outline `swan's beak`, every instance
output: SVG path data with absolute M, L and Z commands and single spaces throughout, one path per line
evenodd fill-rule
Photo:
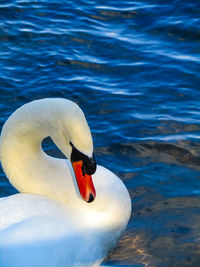
M 76 161 L 78 162 L 73 162 L 72 164 L 76 178 L 79 190 L 82 197 L 87 203 L 91 202 L 95 199 L 96 195 L 96 194 L 92 179 L 92 176 L 85 173 L 83 173 L 83 161 Z
M 87 202 L 92 202 L 95 198 L 96 196 L 96 192 L 93 184 L 92 177 L 91 175 L 95 173 L 96 169 L 96 162 L 93 155 L 91 158 L 87 156 L 78 150 L 76 148 L 71 142 L 70 144 L 72 148 L 71 157 L 71 161 L 72 165 L 75 175 L 76 178 L 79 191 L 83 199 Z

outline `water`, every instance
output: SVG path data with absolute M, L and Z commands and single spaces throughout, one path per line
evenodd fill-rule
M 200 62 L 200 8 L 199 1 L 140 1 L 136 2 L 127 0 L 119 1 L 58 1 L 54 0 L 28 1 L 23 0 L 13 1 L 0 1 L 0 115 L 1 126 L 16 108 L 29 101 L 45 97 L 65 97 L 77 102 L 84 111 L 93 134 L 96 156 L 98 163 L 107 167 L 120 176 L 126 185 L 132 198 L 133 211 L 128 227 L 118 246 L 113 250 L 104 262 L 108 265 L 172 267 L 179 266 L 199 266 L 200 258 L 200 146 L 200 82 L 199 78 Z M 16 192 L 8 182 L 1 169 L 0 184 L 0 196 L 6 196 Z M 47 141 L 44 145 L 50 154 L 58 155 L 58 152 L 52 144 Z

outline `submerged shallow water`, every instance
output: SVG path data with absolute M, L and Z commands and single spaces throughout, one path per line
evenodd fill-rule
M 98 164 L 106 166 L 121 177 L 130 192 L 133 207 L 131 219 L 124 235 L 118 245 L 104 262 L 109 265 L 170 267 L 175 266 L 199 266 L 200 258 L 200 134 L 200 82 L 199 78 L 200 62 L 200 33 L 199 28 L 200 18 L 200 7 L 198 1 L 169 1 L 161 3 L 160 1 L 141 2 L 131 1 L 55 1 L 32 1 L 19 0 L 0 2 L 0 115 L 1 126 L 12 112 L 20 106 L 32 100 L 47 97 L 65 97 L 77 102 L 85 113 L 94 138 L 95 152 Z M 12 188 L 1 169 L 0 178 L 0 197 L 6 196 L 17 192 Z M 52 144 L 47 141 L 44 145 L 50 154 L 57 155 L 58 152 Z

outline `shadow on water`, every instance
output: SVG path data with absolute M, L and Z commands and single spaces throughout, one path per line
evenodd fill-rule
M 146 143 L 145 142 L 135 143 L 127 143 L 114 145 L 113 147 L 107 149 L 112 153 L 113 149 L 118 153 L 123 155 L 128 158 L 139 156 L 137 157 L 148 158 L 152 160 L 152 161 L 169 163 L 184 164 L 190 166 L 200 167 L 200 147 L 198 144 L 190 142 L 190 144 L 182 142 L 180 145 L 171 143 L 162 143 L 150 141 Z

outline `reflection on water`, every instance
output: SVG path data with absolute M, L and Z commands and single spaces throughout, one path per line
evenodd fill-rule
M 179 198 L 171 198 L 167 200 L 161 200 L 156 202 L 156 204 L 141 208 L 138 209 L 136 204 L 135 216 L 136 221 L 129 231 L 126 232 L 116 249 L 110 256 L 109 260 L 114 263 L 120 261 L 125 262 L 130 266 L 133 262 L 133 258 L 135 263 L 141 263 L 145 266 L 198 266 L 200 259 L 200 245 L 199 241 L 200 235 L 199 228 L 200 230 L 200 215 L 199 211 L 200 203 L 200 199 L 192 197 L 181 197 Z M 179 261 L 178 265 L 174 262 L 178 259 Z M 147 197 L 144 201 L 148 201 Z
M 200 112 L 199 69 L 200 55 L 199 42 L 200 38 L 199 29 L 199 2 L 195 0 L 189 1 L 174 1 L 162 2 L 154 0 L 149 3 L 143 1 L 137 2 L 127 0 L 119 1 L 67 1 L 38 1 L 10 0 L 0 4 L 0 66 L 1 70 L 0 81 L 0 122 L 1 126 L 14 110 L 28 101 L 45 97 L 66 97 L 79 104 L 85 113 L 92 132 L 95 146 L 95 153 L 98 164 L 105 166 L 120 176 L 129 190 L 132 200 L 132 215 L 126 231 L 118 245 L 105 261 L 108 266 L 148 266 L 155 267 L 199 266 L 200 256 L 200 168 Z M 17 192 L 9 183 L 1 169 L 0 176 L 0 197 L 6 196 Z M 63 157 L 47 138 L 44 143 L 45 150 L 52 155 Z

